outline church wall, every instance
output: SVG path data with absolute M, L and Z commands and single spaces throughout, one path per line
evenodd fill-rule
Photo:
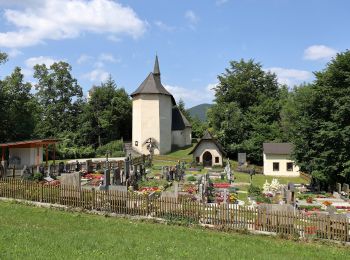
M 175 130 L 177 131 L 172 131 L 172 145 L 175 147 L 182 147 L 186 146 L 185 141 L 185 135 L 184 130 Z
M 133 99 L 133 148 L 143 154 L 148 154 L 147 146 L 145 143 L 148 138 L 153 138 L 158 144 L 160 141 L 160 130 L 159 105 L 159 95 L 153 94 L 141 94 Z M 155 149 L 154 153 L 159 155 L 159 150 Z M 138 142 L 138 146 L 134 146 L 136 141 Z
M 132 105 L 132 143 L 134 150 L 138 151 L 138 152 L 142 153 L 142 144 L 141 139 L 142 141 L 141 134 L 141 101 L 138 95 L 137 97 L 133 98 Z M 137 147 L 135 144 L 137 141 Z
M 159 136 L 160 134 L 160 154 L 165 154 L 171 151 L 172 141 L 172 133 L 171 129 L 172 121 L 172 101 L 170 96 L 164 95 L 158 95 L 159 99 L 159 119 L 160 117 L 158 128 L 159 126 L 160 131 Z
M 192 128 L 190 127 L 186 127 L 184 131 L 184 137 L 185 137 L 184 141 L 184 145 L 187 146 L 191 145 L 192 141 Z

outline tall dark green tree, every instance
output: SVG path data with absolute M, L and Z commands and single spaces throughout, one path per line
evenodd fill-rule
M 238 61 L 231 61 L 230 66 L 224 73 L 218 76 L 219 83 L 215 89 L 215 99 L 216 103 L 208 112 L 208 117 L 209 123 L 215 133 L 224 146 L 231 157 L 235 157 L 238 152 L 246 152 L 249 160 L 256 163 L 262 163 L 262 143 L 268 141 L 280 141 L 282 137 L 279 126 L 281 101 L 281 88 L 277 81 L 276 75 L 263 70 L 261 64 L 250 60 L 247 61 L 242 60 Z
M 91 94 L 90 99 L 84 109 L 84 116 L 82 124 L 82 136 L 84 136 L 86 142 L 92 144 L 96 147 L 100 146 L 114 140 L 122 138 L 127 139 L 131 138 L 131 122 L 132 113 L 131 115 L 132 108 L 131 101 L 126 91 L 122 88 L 118 88 L 114 80 L 110 76 L 107 81 L 98 86 L 94 87 Z
M 5 110 L 1 117 L 2 119 L 2 131 L 4 131 L 2 139 L 3 141 L 18 140 L 28 139 L 33 135 L 35 124 L 35 114 L 37 107 L 37 103 L 30 92 L 32 87 L 30 83 L 23 82 L 23 75 L 20 68 L 16 67 L 13 73 L 2 81 L 1 86 L 1 92 L 3 96 L 3 106 Z
M 40 105 L 40 112 L 41 116 L 36 128 L 37 134 L 42 137 L 50 137 L 55 136 L 66 131 L 76 131 L 79 126 L 77 117 L 81 112 L 82 94 L 82 89 L 78 84 L 76 79 L 71 74 L 71 66 L 65 62 L 57 62 L 47 68 L 45 64 L 34 66 L 34 76 L 38 81 L 36 88 L 37 91 L 36 96 Z
M 337 55 L 327 66 L 325 70 L 315 73 L 316 77 L 316 81 L 311 85 L 301 87 L 297 89 L 293 97 L 289 99 L 287 107 L 284 110 L 285 124 L 290 124 L 295 148 L 294 156 L 302 171 L 311 173 L 314 179 L 326 188 L 329 185 L 333 185 L 337 182 L 350 182 L 350 50 Z

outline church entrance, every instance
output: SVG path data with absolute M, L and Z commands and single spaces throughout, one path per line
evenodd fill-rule
M 206 167 L 211 167 L 212 165 L 212 154 L 208 151 L 206 151 L 203 155 L 203 166 Z

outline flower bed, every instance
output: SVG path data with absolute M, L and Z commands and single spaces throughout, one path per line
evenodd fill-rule
M 213 183 L 214 188 L 228 188 L 232 185 L 231 184 L 227 183 Z

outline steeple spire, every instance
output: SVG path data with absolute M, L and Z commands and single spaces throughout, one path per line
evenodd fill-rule
M 156 76 L 160 76 L 160 71 L 159 67 L 158 56 L 156 55 L 155 61 L 153 74 Z

